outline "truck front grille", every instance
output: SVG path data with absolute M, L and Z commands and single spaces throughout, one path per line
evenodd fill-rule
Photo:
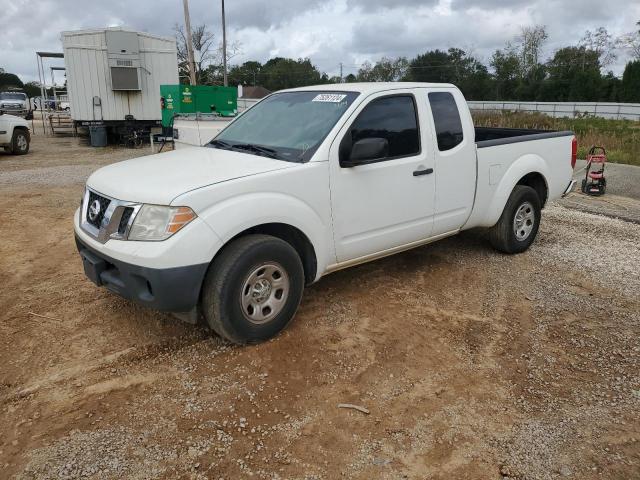
M 142 206 L 141 204 L 121 200 L 105 196 L 94 191 L 87 187 L 81 203 L 80 222 L 80 228 L 87 234 L 101 243 L 106 243 L 109 239 L 122 240 L 126 240 L 132 223 L 137 213 Z
M 120 235 L 124 235 L 127 229 L 128 224 L 130 219 L 134 212 L 134 208 L 132 207 L 125 207 L 121 218 L 119 223 L 118 230 L 117 230 Z
M 86 213 L 86 221 L 90 224 L 98 229 L 100 229 L 106 211 L 110 204 L 111 200 L 95 193 L 96 192 L 90 191 Z

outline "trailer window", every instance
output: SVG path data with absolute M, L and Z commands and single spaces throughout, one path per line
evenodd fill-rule
M 452 94 L 447 92 L 433 92 L 428 94 L 430 104 L 433 116 L 437 139 L 438 147 L 440 151 L 446 151 L 452 149 L 458 145 L 463 141 L 463 130 L 458 108 L 454 98 Z

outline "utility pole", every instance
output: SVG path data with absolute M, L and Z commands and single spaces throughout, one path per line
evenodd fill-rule
M 190 21 L 190 16 L 189 11 L 188 0 L 183 0 L 186 33 L 187 49 L 189 68 L 189 76 L 191 85 L 196 85 L 197 83 L 196 79 L 195 62 L 193 48 L 192 37 L 192 33 Z
M 226 36 L 226 31 L 225 8 L 225 4 L 224 0 L 221 0 L 222 6 L 222 21 L 223 43 L 223 49 L 222 47 L 223 53 L 223 82 L 224 86 L 228 86 L 227 69 L 227 59 Z
M 344 63 L 340 62 L 340 83 L 344 83 L 343 72 L 343 64 Z

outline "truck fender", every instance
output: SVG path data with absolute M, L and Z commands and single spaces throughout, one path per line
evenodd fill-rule
M 495 225 L 501 216 L 510 195 L 514 188 L 521 179 L 528 174 L 533 173 L 538 173 L 542 175 L 548 188 L 549 170 L 545 162 L 540 156 L 533 154 L 527 154 L 520 157 L 513 162 L 506 171 L 500 180 L 487 211 L 487 215 L 483 223 L 484 226 L 491 226 Z
M 315 252 L 317 266 L 316 281 L 330 263 L 335 263 L 335 259 L 328 258 L 334 252 L 329 252 L 327 246 L 332 243 L 325 236 L 329 230 L 315 210 L 300 199 L 284 194 L 273 192 L 266 193 L 251 193 L 234 196 L 215 204 L 198 214 L 210 227 L 222 241 L 222 247 L 237 235 L 249 229 L 262 225 L 275 223 L 288 225 L 296 228 L 308 238 Z

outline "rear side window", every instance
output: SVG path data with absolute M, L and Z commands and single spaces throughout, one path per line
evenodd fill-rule
M 389 144 L 389 154 L 388 158 L 408 156 L 418 154 L 420 149 L 419 131 L 415 105 L 413 96 L 406 95 L 380 98 L 372 101 L 359 115 L 351 127 L 351 135 L 353 143 L 366 138 L 385 138 Z
M 444 151 L 449 150 L 455 147 L 463 141 L 463 132 L 462 125 L 457 105 L 452 94 L 447 92 L 433 92 L 428 94 L 429 100 L 431 106 L 437 138 L 438 147 L 440 151 Z

